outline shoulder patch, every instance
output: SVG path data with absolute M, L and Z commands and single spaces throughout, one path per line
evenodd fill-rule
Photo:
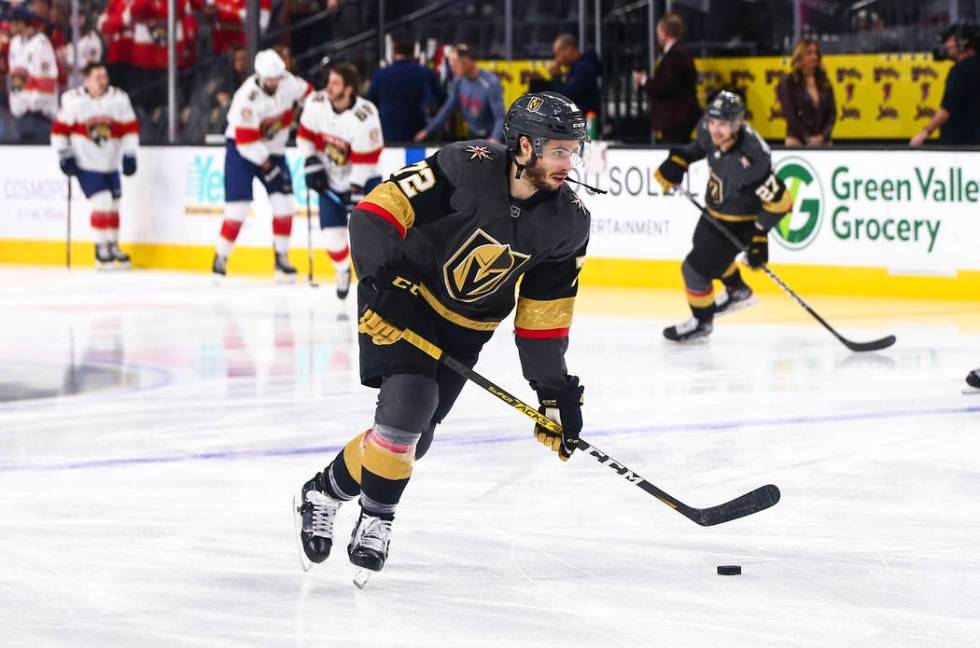
M 471 145 L 465 148 L 463 151 L 470 154 L 469 160 L 485 161 L 483 160 L 491 161 L 494 159 L 487 146 Z

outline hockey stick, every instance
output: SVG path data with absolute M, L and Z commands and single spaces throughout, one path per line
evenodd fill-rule
M 697 508 L 687 505 L 654 485 L 592 444 L 580 438 L 578 448 L 600 463 L 607 465 L 620 476 L 701 526 L 713 526 L 759 512 L 775 505 L 780 500 L 780 490 L 772 484 L 761 487 L 723 504 L 706 508 Z M 450 356 L 446 355 L 443 350 L 409 329 L 405 329 L 402 339 L 482 388 L 552 432 L 561 434 L 561 426 L 538 411 Z
M 72 178 L 69 174 L 67 178 L 67 222 L 66 245 L 66 269 L 70 270 L 71 266 L 71 214 L 72 192 Z
M 878 351 L 892 346 L 896 341 L 896 337 L 892 335 L 867 342 L 855 342 L 844 337 L 831 326 L 769 268 L 767 264 L 763 264 L 761 268 L 771 279 L 795 301 L 843 344 L 852 351 L 859 352 Z M 700 217 L 709 223 L 731 243 L 738 251 L 743 253 L 747 252 L 746 246 L 731 232 L 708 214 L 706 210 L 687 189 L 679 185 L 675 189 L 687 198 L 700 212 Z
M 319 285 L 313 281 L 313 269 L 314 259 L 312 239 L 312 216 L 310 202 L 310 191 L 307 187 L 306 192 L 307 230 L 308 238 L 307 242 L 308 246 L 308 284 L 312 287 L 316 288 Z

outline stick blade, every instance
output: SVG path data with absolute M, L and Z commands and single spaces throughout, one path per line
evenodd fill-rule
M 895 344 L 897 339 L 893 334 L 880 339 L 867 342 L 856 342 L 844 340 L 845 345 L 851 350 L 855 352 L 865 352 L 881 350 L 889 347 Z
M 701 510 L 696 522 L 702 526 L 711 526 L 723 523 L 753 514 L 769 508 L 779 502 L 781 494 L 777 486 L 769 484 L 745 494 L 726 503 Z

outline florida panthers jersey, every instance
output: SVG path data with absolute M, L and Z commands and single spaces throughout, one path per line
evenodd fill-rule
M 138 147 L 138 123 L 128 95 L 118 88 L 111 87 L 99 97 L 94 97 L 82 86 L 64 94 L 61 106 L 52 128 L 51 144 L 59 152 L 70 148 L 81 170 L 105 173 L 117 171 L 123 153 L 134 153 Z
M 54 51 L 48 37 L 39 31 L 29 38 L 17 35 L 11 40 L 9 48 L 9 84 L 10 110 L 14 117 L 19 117 L 28 112 L 40 112 L 53 119 L 58 107 L 57 95 L 58 69 Z
M 304 106 L 297 135 L 297 145 L 304 156 L 318 154 L 323 158 L 328 175 L 331 190 L 337 193 L 347 192 L 351 185 L 365 186 L 368 179 L 380 175 L 378 163 L 383 147 L 383 138 L 377 108 L 368 100 L 357 97 L 350 108 L 339 113 L 335 111 L 325 92 L 321 91 L 308 98 Z
M 312 91 L 310 83 L 287 72 L 280 80 L 276 93 L 270 95 L 261 88 L 256 75 L 250 76 L 236 92 L 229 107 L 226 137 L 234 141 L 238 151 L 244 158 L 256 164 L 261 164 L 271 155 L 284 155 L 290 129 L 294 119 L 294 106 L 302 103 Z

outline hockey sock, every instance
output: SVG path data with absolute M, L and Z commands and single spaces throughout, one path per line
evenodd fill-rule
M 110 230 L 112 219 L 112 213 L 103 211 L 91 211 L 90 223 L 93 230 L 94 238 L 96 244 L 104 244 L 110 241 Z
M 728 290 L 733 290 L 748 287 L 741 275 L 740 271 L 737 266 L 736 262 L 733 261 L 732 263 L 722 276 L 721 280 Z
M 223 257 L 228 257 L 241 229 L 244 220 L 247 214 L 248 206 L 247 202 L 236 201 L 227 203 L 224 210 L 225 218 L 222 225 L 218 242 L 216 248 L 218 254 Z
M 330 227 L 322 230 L 326 245 L 327 253 L 335 268 L 339 272 L 349 269 L 349 248 L 346 228 L 342 227 Z
M 277 253 L 284 253 L 288 252 L 290 238 L 293 218 L 292 214 L 274 216 L 272 224 L 274 248 Z
M 714 313 L 714 292 L 712 280 L 697 272 L 689 261 L 685 260 L 682 266 L 682 274 L 685 285 L 686 297 L 694 317 L 701 321 L 712 322 Z
M 328 494 L 338 499 L 347 500 L 355 498 L 360 493 L 361 469 L 364 436 L 368 433 L 364 432 L 358 435 L 351 440 L 324 471 L 327 477 L 325 485 Z
M 367 513 L 386 519 L 393 519 L 396 508 L 413 470 L 417 436 L 376 424 L 365 436 L 362 463 L 360 504 Z

